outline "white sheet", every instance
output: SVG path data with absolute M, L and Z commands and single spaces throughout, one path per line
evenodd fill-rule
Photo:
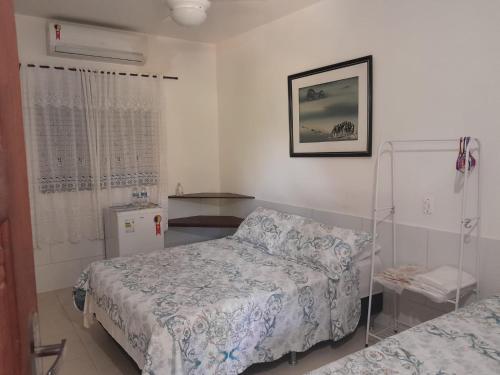
M 443 299 L 449 299 L 455 296 L 457 288 L 459 270 L 455 267 L 446 265 L 447 266 L 442 266 L 425 273 L 416 275 L 414 279 L 418 286 L 432 293 L 443 296 Z M 463 271 L 462 273 L 461 288 L 467 288 L 475 285 L 476 281 L 474 277 L 467 272 Z
M 371 258 L 367 258 L 356 262 L 356 264 L 359 270 L 359 297 L 362 298 L 367 297 L 369 294 L 370 270 L 371 264 Z M 382 264 L 380 259 L 378 255 L 375 255 L 375 274 L 382 271 Z M 380 293 L 384 289 L 378 284 L 374 282 L 374 287 L 373 294 Z

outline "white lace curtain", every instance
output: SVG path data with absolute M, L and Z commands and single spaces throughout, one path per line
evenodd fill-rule
M 166 159 L 160 155 L 160 149 L 165 148 L 166 130 L 161 121 L 162 94 L 161 83 L 158 78 L 133 76 L 76 70 L 23 67 L 21 72 L 24 124 L 27 149 L 33 229 L 35 246 L 40 248 L 65 241 L 75 243 L 84 239 L 103 239 L 102 209 L 112 205 L 130 203 L 132 188 L 146 186 L 154 202 L 166 204 Z

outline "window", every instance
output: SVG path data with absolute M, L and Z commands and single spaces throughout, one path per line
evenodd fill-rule
M 95 189 L 98 181 L 100 188 L 114 188 L 144 185 L 157 185 L 159 177 L 159 86 L 154 78 L 135 77 L 84 71 L 63 71 L 52 69 L 31 69 L 34 73 L 24 94 L 31 117 L 29 124 L 33 149 L 37 161 L 39 190 L 44 193 L 66 192 Z

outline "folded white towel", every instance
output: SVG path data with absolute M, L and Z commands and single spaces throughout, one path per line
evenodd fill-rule
M 454 292 L 456 292 L 458 279 L 458 269 L 452 266 L 441 266 L 428 272 L 419 274 L 414 276 L 414 280 L 421 286 L 427 286 L 440 292 L 444 295 L 451 297 Z M 474 277 L 462 270 L 462 277 L 461 288 L 466 288 L 473 285 L 477 282 Z

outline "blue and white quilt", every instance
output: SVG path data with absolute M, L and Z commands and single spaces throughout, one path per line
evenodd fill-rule
M 340 339 L 355 330 L 360 316 L 360 301 L 358 295 L 358 275 L 353 263 L 350 247 L 336 237 L 315 235 L 310 238 L 294 232 L 287 240 L 294 242 L 295 250 L 308 248 L 312 258 L 316 259 L 322 249 L 336 255 L 337 261 L 329 264 L 328 272 L 312 264 L 269 254 L 261 247 L 235 237 L 204 242 L 157 251 L 149 254 L 95 262 L 84 271 L 75 287 L 76 304 L 85 301 L 84 318 L 90 323 L 96 313 L 98 320 L 108 319 L 108 330 L 136 361 L 145 374 L 238 374 L 254 363 L 272 361 L 291 351 L 304 351 L 320 341 Z M 265 229 L 276 232 L 280 230 L 266 222 Z
M 487 375 L 500 374 L 500 295 L 469 305 L 457 311 L 422 324 L 387 339 L 383 340 L 372 346 L 343 358 L 310 373 L 312 375 L 405 374 L 431 374 L 435 375 L 462 374 L 476 374 Z

